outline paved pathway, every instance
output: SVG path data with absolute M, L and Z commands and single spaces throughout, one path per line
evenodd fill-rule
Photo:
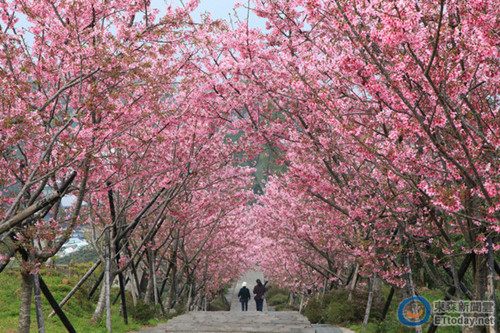
M 231 311 L 201 312 L 203 311 L 192 312 L 173 318 L 166 323 L 153 328 L 149 328 L 141 331 L 138 333 L 345 333 L 349 332 L 338 328 L 321 325 L 315 328 L 309 322 L 307 318 L 295 311 L 285 311 L 281 312 L 267 311 L 267 304 L 264 305 L 264 312 L 257 312 L 254 300 L 249 301 L 249 312 L 242 312 L 240 304 L 237 297 L 238 292 L 241 287 L 242 282 L 247 282 L 247 286 L 252 292 L 256 279 L 260 279 L 264 282 L 263 273 L 256 271 L 247 271 L 234 286 L 230 295 Z
M 176 333 L 278 333 L 315 333 L 315 329 L 310 324 L 308 320 L 297 312 L 259 312 L 255 311 L 241 312 L 230 312 L 191 312 L 182 316 L 176 317 L 168 322 L 163 332 Z M 150 331 L 154 333 L 160 331 Z
M 245 282 L 247 283 L 247 287 L 250 291 L 252 297 L 249 302 L 248 311 L 256 311 L 256 304 L 253 298 L 253 289 L 256 284 L 256 280 L 259 279 L 264 283 L 265 281 L 262 272 L 251 270 L 253 271 L 247 271 L 238 281 L 234 286 L 232 292 L 230 300 L 231 307 L 231 311 L 241 311 L 241 305 L 237 296 L 239 290 L 242 286 L 242 283 Z M 264 300 L 264 306 L 263 310 L 268 312 L 267 304 Z

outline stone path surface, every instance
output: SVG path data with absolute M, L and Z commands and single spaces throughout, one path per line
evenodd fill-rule
M 214 333 L 218 332 L 223 333 L 315 333 L 315 329 L 311 325 L 308 320 L 297 312 L 259 312 L 255 311 L 241 312 L 230 312 L 192 312 L 175 318 L 169 321 L 165 327 L 165 332 L 180 333 Z
M 148 328 L 138 333 L 347 333 L 351 331 L 334 327 L 322 325 L 311 325 L 307 318 L 295 311 L 285 311 L 281 312 L 267 311 L 267 305 L 264 303 L 264 312 L 257 312 L 253 298 L 249 303 L 249 312 L 242 312 L 240 304 L 237 297 L 237 294 L 243 282 L 247 282 L 247 286 L 252 292 L 256 279 L 264 280 L 263 274 L 258 271 L 247 271 L 234 286 L 229 296 L 231 305 L 231 311 L 204 312 L 200 311 L 192 312 L 173 318 L 166 323 L 152 328 Z

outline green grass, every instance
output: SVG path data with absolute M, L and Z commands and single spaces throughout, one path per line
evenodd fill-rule
M 20 279 L 18 269 L 14 268 L 3 271 L 0 275 L 0 332 L 6 333 L 17 332 L 19 307 Z M 95 279 L 97 271 L 63 308 L 65 313 L 75 328 L 77 332 L 106 332 L 104 317 L 99 323 L 92 323 L 91 318 L 97 302 L 97 294 L 92 300 L 87 299 L 87 293 Z M 58 302 L 68 293 L 90 266 L 89 264 L 78 264 L 66 267 L 48 268 L 42 269 L 41 276 Z M 112 308 L 112 324 L 113 332 L 127 332 L 141 328 L 143 324 L 129 315 L 129 325 L 125 325 L 120 314 L 120 302 L 118 301 Z M 45 318 L 46 332 L 61 333 L 67 332 L 57 316 L 46 318 L 52 310 L 42 293 L 42 307 Z M 31 325 L 32 331 L 36 332 L 36 319 L 33 300 L 32 304 Z M 159 323 L 158 319 L 149 319 L 146 324 L 153 325 Z M 118 291 L 113 287 L 111 300 L 113 300 Z M 132 304 L 131 296 L 127 295 L 127 303 Z M 135 309 L 129 308 L 130 313 L 133 314 Z

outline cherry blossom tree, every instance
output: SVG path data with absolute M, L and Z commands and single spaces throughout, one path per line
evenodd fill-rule
M 109 284 L 129 267 L 135 253 L 150 252 L 167 240 L 162 222 L 176 220 L 185 231 L 191 221 L 217 225 L 214 233 L 220 233 L 245 203 L 245 184 L 248 172 L 233 165 L 230 158 L 237 147 L 227 143 L 225 131 L 214 121 L 204 121 L 203 110 L 190 112 L 189 79 L 181 76 L 183 69 L 192 66 L 191 60 L 196 52 L 196 44 L 186 42 L 192 32 L 189 13 L 197 3 L 191 2 L 182 8 L 168 8 L 163 16 L 148 3 L 48 2 L 38 3 L 11 1 L 2 3 L 1 41 L 3 46 L 1 59 L 2 85 L 1 137 L 2 167 L 1 189 L 2 193 L 0 230 L 9 250 L 2 258 L 2 270 L 15 251 L 22 254 L 22 286 L 19 331 L 29 331 L 31 297 L 34 283 L 38 282 L 38 267 L 58 251 L 79 224 L 89 226 L 94 230 L 94 245 L 102 251 L 101 262 L 106 262 L 107 276 L 96 312 L 97 319 L 107 303 L 109 310 Z M 211 214 L 178 218 L 187 209 L 193 197 L 202 201 Z M 206 249 L 205 244 L 189 243 L 190 232 L 176 237 L 184 239 L 181 248 Z M 227 271 L 232 260 L 211 260 L 220 271 Z M 213 292 L 239 271 L 234 270 L 209 289 Z M 147 243 L 129 245 L 124 237 L 147 238 Z M 74 198 L 72 205 L 66 208 L 60 203 L 63 197 Z M 190 262 L 184 265 L 191 281 L 194 273 L 187 269 L 196 255 L 191 254 Z M 218 275 L 211 266 L 202 279 L 205 284 L 209 275 Z M 205 260 L 215 253 L 217 242 L 204 255 Z M 226 248 L 226 253 L 238 253 Z
M 451 275 L 442 282 L 456 292 L 475 299 L 492 299 L 494 270 L 492 261 L 498 230 L 498 119 L 496 55 L 494 32 L 496 10 L 491 3 L 463 1 L 420 2 L 410 5 L 383 1 L 357 2 L 333 1 L 254 1 L 252 10 L 268 21 L 266 34 L 243 23 L 233 29 L 222 27 L 217 36 L 206 36 L 206 86 L 212 88 L 213 98 L 238 115 L 240 129 L 256 144 L 268 143 L 284 152 L 283 160 L 288 170 L 286 176 L 273 180 L 252 219 L 267 237 L 280 248 L 278 261 L 275 248 L 266 257 L 271 262 L 280 262 L 287 266 L 267 272 L 284 279 L 313 264 L 316 273 L 345 283 L 350 270 L 371 278 L 381 278 L 396 287 L 405 287 L 410 295 L 416 292 L 411 270 L 422 265 L 431 277 L 438 277 L 433 264 Z M 474 266 L 474 290 L 464 290 L 461 280 L 473 256 Z M 350 252 L 330 268 L 331 257 L 342 251 Z M 304 264 L 303 257 L 313 258 Z M 333 239 L 324 241 L 325 234 Z

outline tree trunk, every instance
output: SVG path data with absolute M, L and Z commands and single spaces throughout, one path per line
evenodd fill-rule
M 493 302 L 494 306 L 493 309 L 497 309 L 495 290 L 495 283 L 494 276 L 495 272 L 494 267 L 494 260 L 493 241 L 490 236 L 487 241 L 488 251 L 488 255 L 487 264 L 488 268 L 487 277 L 487 285 L 486 296 L 485 300 Z M 497 333 L 497 327 L 498 323 L 492 322 L 487 328 L 487 333 Z M 496 312 L 491 315 L 496 316 Z
M 93 286 L 91 289 L 87 298 L 89 300 L 91 300 L 97 290 L 98 290 L 99 286 L 103 280 L 104 278 L 104 268 L 103 270 L 99 275 L 97 279 L 93 285 Z
M 324 305 L 325 295 L 327 286 L 327 282 L 328 282 L 326 278 L 324 278 L 323 286 L 321 292 L 321 303 L 320 303 L 322 307 Z
M 488 254 L 476 254 L 474 264 L 474 301 L 495 301 L 494 278 L 494 266 L 492 244 L 491 238 L 488 238 L 488 244 L 487 242 Z M 465 327 L 463 330 L 464 333 L 473 333 L 496 332 L 495 324 L 488 326 L 483 326 Z M 486 314 L 480 314 L 483 316 Z
M 186 306 L 186 312 L 189 312 L 190 310 L 192 298 L 192 290 L 193 285 L 190 283 L 188 291 Z
M 137 304 L 137 299 L 139 295 L 138 286 L 134 277 L 134 276 L 133 272 L 129 272 L 129 278 L 131 282 L 131 288 L 132 288 L 131 292 L 133 305 L 136 306 Z
M 374 277 L 371 277 L 369 281 L 368 292 L 368 297 L 365 312 L 363 323 L 364 329 L 365 329 L 368 323 L 371 309 L 373 300 L 373 293 Z
M 21 288 L 20 303 L 19 318 L 18 333 L 30 333 L 30 315 L 32 295 L 33 285 L 33 277 L 30 273 L 23 270 L 21 273 Z
M 450 263 L 449 261 L 450 267 L 450 269 L 453 281 L 453 284 L 456 290 L 456 293 L 459 298 L 463 295 L 462 291 L 460 287 L 460 283 L 461 283 L 456 270 L 455 265 L 453 258 L 450 258 Z
M 382 313 L 382 321 L 385 320 L 386 317 L 390 307 L 395 291 L 395 288 L 392 286 L 390 290 L 389 294 L 384 305 L 384 307 Z
M 355 288 L 357 282 L 359 269 L 359 265 L 360 264 L 356 263 L 355 269 L 351 280 L 349 286 L 349 290 L 348 301 L 352 301 L 353 292 Z
M 157 305 L 158 305 L 159 301 L 158 296 L 157 282 L 156 277 L 155 258 L 155 255 L 153 250 L 149 251 L 151 252 L 150 257 L 151 255 L 151 271 L 152 275 L 151 276 L 153 292 L 154 300 L 154 304 Z
M 466 255 L 458 271 L 458 274 L 459 280 L 463 280 L 462 279 L 467 271 L 468 268 L 473 261 L 474 255 L 475 254 L 471 253 L 467 255 Z M 457 289 L 453 286 L 449 288 L 448 289 L 443 300 L 446 301 L 450 300 L 455 294 L 456 290 Z M 439 327 L 434 325 L 434 323 L 431 323 L 428 329 L 427 333 L 435 333 Z M 433 315 L 443 315 L 446 313 L 444 312 L 438 312 Z
M 151 276 L 151 272 L 149 271 L 147 275 L 148 275 L 147 284 L 146 290 L 144 294 L 144 303 L 146 304 L 150 304 L 153 302 L 151 302 L 153 298 L 153 282 Z
M 175 262 L 174 263 L 172 269 L 172 278 L 169 293 L 167 307 L 166 312 L 167 310 L 167 315 L 173 304 L 175 304 L 176 291 L 176 287 L 177 281 L 176 282 L 177 274 L 177 266 Z
M 133 302 L 134 306 L 137 304 L 137 300 L 141 298 L 140 282 L 138 276 L 137 267 L 135 263 L 135 261 L 132 257 L 133 255 L 130 250 L 128 245 L 130 244 L 126 243 L 123 246 L 124 251 L 126 256 L 130 258 L 132 258 L 128 270 L 129 274 L 128 272 L 129 279 L 131 283 L 132 289 Z M 141 257 L 139 257 L 139 262 L 141 259 Z M 134 294 L 135 291 L 135 296 Z
M 110 296 L 110 292 L 111 286 L 114 280 L 115 276 L 111 270 L 111 262 L 109 250 L 109 234 L 106 234 L 105 238 L 104 261 L 104 270 L 102 273 L 103 277 L 102 282 L 99 298 L 96 308 L 92 317 L 92 321 L 95 323 L 101 318 L 105 309 L 107 317 L 109 312 L 109 324 L 111 324 L 110 306 L 111 304 Z M 105 319 L 108 321 L 108 318 Z
M 412 276 L 412 272 L 410 264 L 410 262 L 408 254 L 405 254 L 405 263 L 409 271 L 408 270 L 407 279 L 407 286 L 410 297 L 412 297 L 416 296 L 416 294 Z M 420 326 L 416 326 L 415 328 L 415 332 L 420 333 L 422 333 L 422 327 Z M 417 312 L 415 308 L 414 310 L 416 312 Z
M 42 308 L 41 294 L 40 287 L 39 275 L 37 274 L 33 276 L 34 284 L 34 293 L 35 305 L 36 315 L 37 319 L 38 333 L 45 333 L 45 326 L 43 313 Z
M 484 254 L 476 254 L 475 258 L 474 291 L 474 301 L 486 301 L 486 295 L 488 272 L 488 267 L 487 263 L 488 259 L 488 256 Z M 486 326 L 474 326 L 472 327 L 465 327 L 463 330 L 464 333 L 486 333 Z
M 93 315 L 92 320 L 94 323 L 97 322 L 102 315 L 103 312 L 105 308 L 105 283 L 103 283 L 101 287 L 98 302 L 96 308 Z
M 143 266 L 140 271 L 140 275 L 141 275 L 139 282 L 139 295 L 142 295 L 138 298 L 145 299 L 146 297 L 145 293 L 146 293 L 148 289 L 148 284 L 149 280 L 148 275 Z
M 110 247 L 110 239 L 109 230 L 110 229 L 106 230 L 105 245 L 105 272 L 104 283 L 105 295 L 106 317 L 106 325 L 108 332 L 112 332 L 111 319 L 111 302 L 110 298 L 111 282 L 111 271 L 110 273 L 111 268 Z

